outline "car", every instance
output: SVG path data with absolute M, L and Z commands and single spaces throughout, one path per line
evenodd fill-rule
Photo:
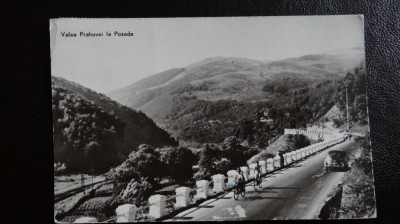
M 324 166 L 327 172 L 333 170 L 348 170 L 349 168 L 349 160 L 345 151 L 344 151 L 340 149 L 337 150 L 333 150 L 329 151 L 327 156 L 324 161 Z

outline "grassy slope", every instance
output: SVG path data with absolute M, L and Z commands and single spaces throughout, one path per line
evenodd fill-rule
M 345 51 L 330 52 L 326 54 L 312 55 L 270 62 L 262 62 L 254 60 L 242 58 L 233 58 L 221 57 L 209 58 L 181 69 L 172 69 L 149 77 L 123 88 L 110 92 L 109 96 L 125 105 L 135 108 L 140 109 L 140 107 L 154 99 L 148 96 L 153 94 L 153 92 L 171 92 L 167 89 L 163 90 L 156 90 L 159 88 L 172 87 L 175 89 L 184 84 L 190 84 L 196 86 L 207 86 L 207 91 L 196 91 L 193 93 L 197 98 L 207 100 L 229 99 L 242 100 L 256 100 L 265 99 L 265 94 L 262 90 L 264 82 L 273 80 L 276 81 L 283 81 L 285 77 L 289 77 L 310 82 L 314 80 L 323 80 L 335 78 L 342 76 L 348 71 L 361 63 L 362 53 L 361 49 L 353 49 Z M 138 99 L 147 98 L 146 102 Z
M 271 154 L 275 155 L 286 146 L 287 142 L 287 136 L 283 135 L 270 145 L 264 150 L 259 153 L 260 154 L 255 155 L 248 160 L 247 162 L 248 164 L 253 163 L 259 159 L 257 158 L 263 158 L 263 156 L 267 154 Z
M 161 85 L 173 79 L 179 74 L 185 70 L 181 68 L 177 68 L 175 69 L 171 69 L 151 76 L 143 79 L 128 86 L 112 91 L 107 94 L 110 96 L 114 99 L 118 99 L 131 96 L 136 94 L 136 92 L 137 92 L 144 89 L 151 88 L 156 86 Z
M 275 85 L 286 85 L 292 91 L 301 90 L 301 86 L 308 86 L 311 91 L 301 94 L 301 97 L 294 97 L 296 103 L 307 105 L 312 102 L 310 108 L 314 109 L 316 102 L 325 101 L 328 105 L 318 105 L 318 112 L 312 117 L 319 117 L 325 114 L 333 105 L 330 101 L 338 99 L 324 99 L 332 96 L 332 92 L 337 88 L 336 83 L 323 83 L 328 79 L 332 80 L 342 78 L 346 71 L 352 69 L 362 61 L 362 52 L 359 48 L 345 51 L 330 52 L 326 54 L 313 55 L 270 62 L 263 62 L 241 58 L 229 58 L 223 57 L 209 58 L 186 67 L 182 70 L 173 70 L 180 74 L 166 72 L 165 83 L 160 85 L 162 74 L 155 75 L 145 79 L 146 83 L 152 83 L 151 87 L 141 87 L 140 91 L 136 91 L 140 82 L 133 84 L 134 88 L 126 87 L 111 93 L 110 97 L 125 105 L 142 111 L 152 118 L 162 127 L 178 137 L 180 130 L 196 121 L 204 119 L 222 119 L 226 121 L 225 115 L 210 117 L 204 116 L 206 102 L 213 102 L 217 103 L 222 100 L 245 102 L 266 102 L 277 105 L 280 107 L 292 105 L 292 95 L 277 94 L 273 92 L 263 91 L 264 84 L 271 83 Z M 231 111 L 228 112 L 233 116 L 232 120 L 236 121 L 244 113 Z M 260 106 L 249 106 L 255 110 Z M 235 110 L 242 110 L 238 106 Z M 252 116 L 249 112 L 246 116 Z

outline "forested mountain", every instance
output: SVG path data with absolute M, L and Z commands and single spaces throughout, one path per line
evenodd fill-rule
M 128 157 L 129 153 L 136 149 L 140 144 L 147 143 L 157 146 L 176 146 L 177 142 L 165 131 L 157 126 L 154 122 L 143 113 L 121 105 L 113 101 L 104 95 L 95 92 L 78 84 L 66 80 L 58 77 L 52 77 L 52 103 L 54 135 L 54 152 L 55 162 L 65 163 L 68 172 L 89 172 L 93 168 L 94 172 L 103 172 L 109 170 L 111 166 L 118 165 Z
M 269 62 L 264 62 L 241 58 L 229 58 L 223 57 L 209 58 L 184 68 L 174 69 L 154 75 L 124 88 L 109 93 L 110 97 L 127 106 L 143 111 L 159 125 L 180 139 L 192 142 L 205 143 L 215 142 L 220 143 L 226 138 L 233 135 L 237 136 L 241 141 L 246 140 L 251 144 L 259 144 L 262 148 L 265 140 L 278 133 L 282 133 L 284 127 L 302 127 L 321 118 L 336 105 L 342 116 L 345 105 L 345 90 L 343 82 L 348 79 L 353 80 L 351 85 L 358 88 L 349 88 L 349 97 L 352 104 L 351 110 L 353 119 L 366 118 L 364 55 L 362 49 L 349 49 L 351 50 L 336 51 L 318 55 L 310 55 L 301 57 Z M 263 117 L 273 119 L 274 123 L 273 127 L 260 121 Z

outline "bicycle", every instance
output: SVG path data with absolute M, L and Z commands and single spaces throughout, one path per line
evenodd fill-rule
M 245 187 L 243 183 L 243 186 L 240 186 L 237 182 L 234 189 L 234 198 L 236 201 L 239 197 L 240 194 L 243 197 L 245 197 Z
M 260 173 L 257 173 L 256 177 L 254 179 L 254 183 L 253 181 L 254 185 L 254 189 L 258 188 L 256 187 L 262 188 L 262 178 Z

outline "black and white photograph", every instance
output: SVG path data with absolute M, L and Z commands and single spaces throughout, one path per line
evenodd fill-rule
M 54 154 L 54 220 L 58 223 L 187 222 L 202 221 L 367 219 L 377 218 L 367 95 L 367 71 L 365 58 L 364 15 L 327 15 L 321 16 L 193 17 L 169 18 L 54 18 L 49 21 L 50 37 L 52 113 Z

